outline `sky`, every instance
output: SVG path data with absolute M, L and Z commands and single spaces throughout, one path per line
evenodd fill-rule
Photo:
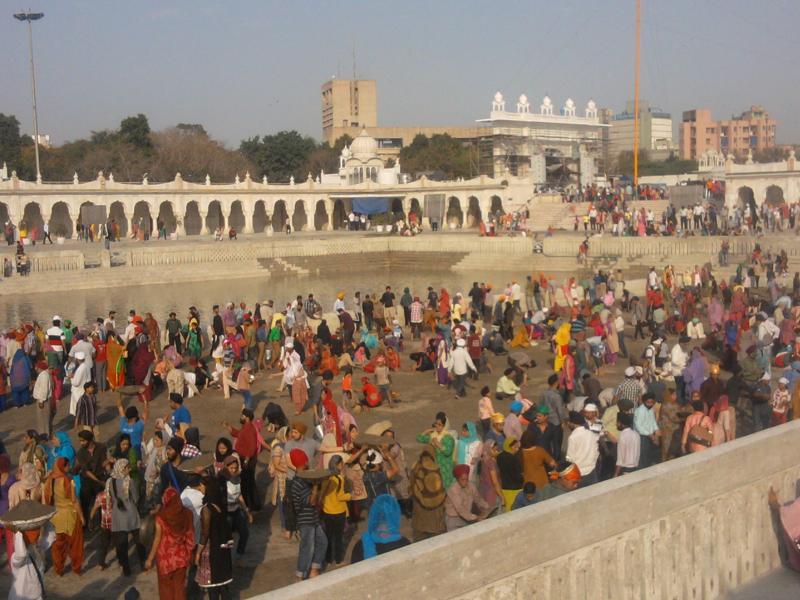
M 321 139 L 320 86 L 333 75 L 352 77 L 354 43 L 358 77 L 377 80 L 379 125 L 470 125 L 489 114 L 493 94 L 500 89 L 511 108 L 524 91 L 535 111 L 546 93 L 558 108 L 571 96 L 581 112 L 589 98 L 618 112 L 633 95 L 635 0 L 507 0 L 502 3 L 473 0 L 370 0 L 298 0 L 293 2 L 264 0 L 29 0 L 24 8 L 9 0 L 0 0 L 0 113 L 17 115 L 25 132 L 33 131 L 26 25 L 11 17 L 22 8 L 45 12 L 45 18 L 33 25 L 40 132 L 50 134 L 54 143 L 85 137 L 93 131 L 117 127 L 123 117 L 144 112 L 155 131 L 181 122 L 202 123 L 212 136 L 235 148 L 242 139 L 290 128 Z M 707 106 L 719 120 L 761 103 L 778 122 L 778 143 L 800 142 L 800 121 L 795 116 L 800 88 L 797 67 L 800 0 L 643 0 L 641 98 L 671 113 L 677 125 L 684 110 Z

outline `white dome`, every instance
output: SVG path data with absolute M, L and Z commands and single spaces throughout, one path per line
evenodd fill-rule
M 353 141 L 350 146 L 350 151 L 354 157 L 364 160 L 367 160 L 377 155 L 378 145 L 375 139 L 368 135 L 365 128 Z
M 519 103 L 524 105 L 528 103 L 528 99 L 526 95 L 524 93 L 520 95 L 519 99 Z
M 569 109 L 570 109 L 574 108 L 575 104 L 573 100 L 570 98 L 569 97 L 566 101 L 565 106 Z
M 546 106 L 551 106 L 552 104 L 552 102 L 549 96 L 546 95 L 543 100 L 543 105 Z
M 596 104 L 594 100 L 592 99 L 591 98 L 587 104 L 587 109 L 590 110 L 595 110 L 596 108 Z
M 494 96 L 494 101 L 498 103 L 501 103 L 503 100 L 503 96 L 501 92 L 499 91 L 497 91 Z

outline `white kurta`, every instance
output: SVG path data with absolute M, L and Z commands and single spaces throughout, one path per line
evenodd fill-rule
M 77 404 L 84 392 L 84 385 L 90 381 L 91 381 L 91 372 L 85 363 L 81 363 L 76 369 L 71 379 L 70 415 L 75 417 Z
M 38 600 L 43 597 L 41 585 L 27 547 L 21 532 L 14 533 L 14 552 L 11 561 L 11 568 L 13 577 L 13 581 L 8 596 L 8 600 Z

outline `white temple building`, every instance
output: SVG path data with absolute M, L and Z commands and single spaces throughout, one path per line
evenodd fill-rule
M 378 142 L 363 129 L 350 145 L 343 148 L 339 158 L 339 169 L 338 174 L 331 174 L 321 173 L 321 182 L 327 185 L 334 185 L 351 186 L 360 184 L 368 181 L 384 185 L 395 185 L 400 182 L 400 162 L 398 158 L 393 167 L 386 167 L 383 161 L 378 154 Z
M 494 177 L 502 177 L 506 174 L 531 177 L 535 185 L 546 185 L 560 186 L 593 184 L 597 171 L 597 161 L 602 156 L 603 133 L 610 126 L 600 122 L 597 106 L 593 100 L 589 100 L 580 115 L 573 98 L 567 98 L 560 110 L 556 109 L 551 98 L 545 94 L 537 112 L 532 112 L 528 96 L 520 94 L 514 110 L 507 110 L 503 94 L 498 91 L 494 96 L 489 118 L 477 120 L 491 127 L 492 155 Z

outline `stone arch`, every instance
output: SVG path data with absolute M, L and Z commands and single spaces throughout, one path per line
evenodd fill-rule
M 491 196 L 491 207 L 490 209 L 492 214 L 495 215 L 499 212 L 503 216 L 505 213 L 503 206 L 502 199 L 496 195 Z
M 750 203 L 750 201 L 755 199 L 754 191 L 751 187 L 747 186 L 741 186 L 738 190 L 737 194 L 739 206 L 743 209 L 747 208 Z
M 109 208 L 109 218 L 112 220 L 112 224 L 117 226 L 118 232 L 119 239 L 123 239 L 127 236 L 128 230 L 128 221 L 125 215 L 124 204 L 120 201 L 114 201 Z M 53 226 L 51 221 L 51 231 Z
M 400 219 L 406 222 L 407 216 L 404 212 L 401 198 L 393 198 L 390 203 L 390 210 L 392 217 L 392 223 L 393 223 Z
M 264 232 L 267 226 L 268 222 L 266 211 L 266 203 L 262 200 L 257 200 L 254 206 L 253 215 L 253 233 L 260 233 Z
M 317 200 L 314 215 L 314 230 L 318 231 L 325 230 L 328 224 L 328 215 L 326 205 L 324 200 Z
M 49 225 L 51 234 L 55 236 L 70 239 L 73 234 L 73 223 L 69 213 L 68 205 L 62 201 L 54 203 L 51 213 L 50 221 Z
M 333 230 L 347 229 L 347 225 L 346 223 L 348 214 L 343 199 L 337 199 L 334 201 L 333 212 Z
M 239 233 L 244 232 L 245 222 L 245 218 L 242 201 L 236 199 L 231 205 L 228 220 L 228 227 L 235 229 Z
M 198 201 L 192 200 L 187 203 L 183 220 L 184 228 L 186 235 L 198 235 L 201 233 L 203 226 L 202 218 L 200 214 Z
M 770 207 L 778 207 L 785 203 L 784 192 L 780 186 L 772 184 L 768 186 L 765 191 L 765 196 L 764 200 Z
M 470 196 L 468 200 L 468 208 L 466 218 L 466 227 L 478 227 L 482 219 L 482 215 L 478 198 Z
M 143 233 L 145 239 L 149 239 L 155 225 L 151 213 L 151 208 L 148 202 L 141 200 L 135 204 L 132 223 L 137 225 Z
M 448 200 L 447 210 L 445 216 L 445 221 L 449 226 L 454 225 L 459 228 L 463 227 L 464 218 L 463 220 L 464 215 L 459 197 L 450 196 Z
M 411 213 L 415 213 L 417 217 L 417 222 L 421 224 L 423 214 L 419 200 L 416 198 L 411 198 L 409 214 Z
M 274 205 L 272 217 L 272 226 L 274 231 L 278 232 L 285 231 L 286 221 L 288 214 L 286 208 L 286 204 L 284 200 L 278 200 Z
M 24 207 L 22 219 L 27 230 L 27 234 L 28 238 L 35 240 L 41 239 L 43 236 L 43 227 L 44 223 L 39 204 L 35 202 L 30 202 Z
M 8 204 L 0 202 L 0 223 L 4 224 L 10 219 L 10 214 L 8 208 Z
M 213 233 L 218 228 L 222 228 L 224 231 L 225 225 L 225 219 L 221 208 L 221 204 L 219 200 L 214 200 L 209 203 L 207 216 L 206 217 L 206 226 L 209 231 Z
M 308 217 L 306 212 L 305 203 L 303 200 L 297 200 L 295 203 L 294 213 L 292 219 L 292 231 L 302 231 L 306 229 L 308 225 Z
M 166 200 L 161 202 L 156 220 L 163 222 L 167 233 L 169 234 L 175 232 L 177 228 L 177 220 L 172 202 Z

